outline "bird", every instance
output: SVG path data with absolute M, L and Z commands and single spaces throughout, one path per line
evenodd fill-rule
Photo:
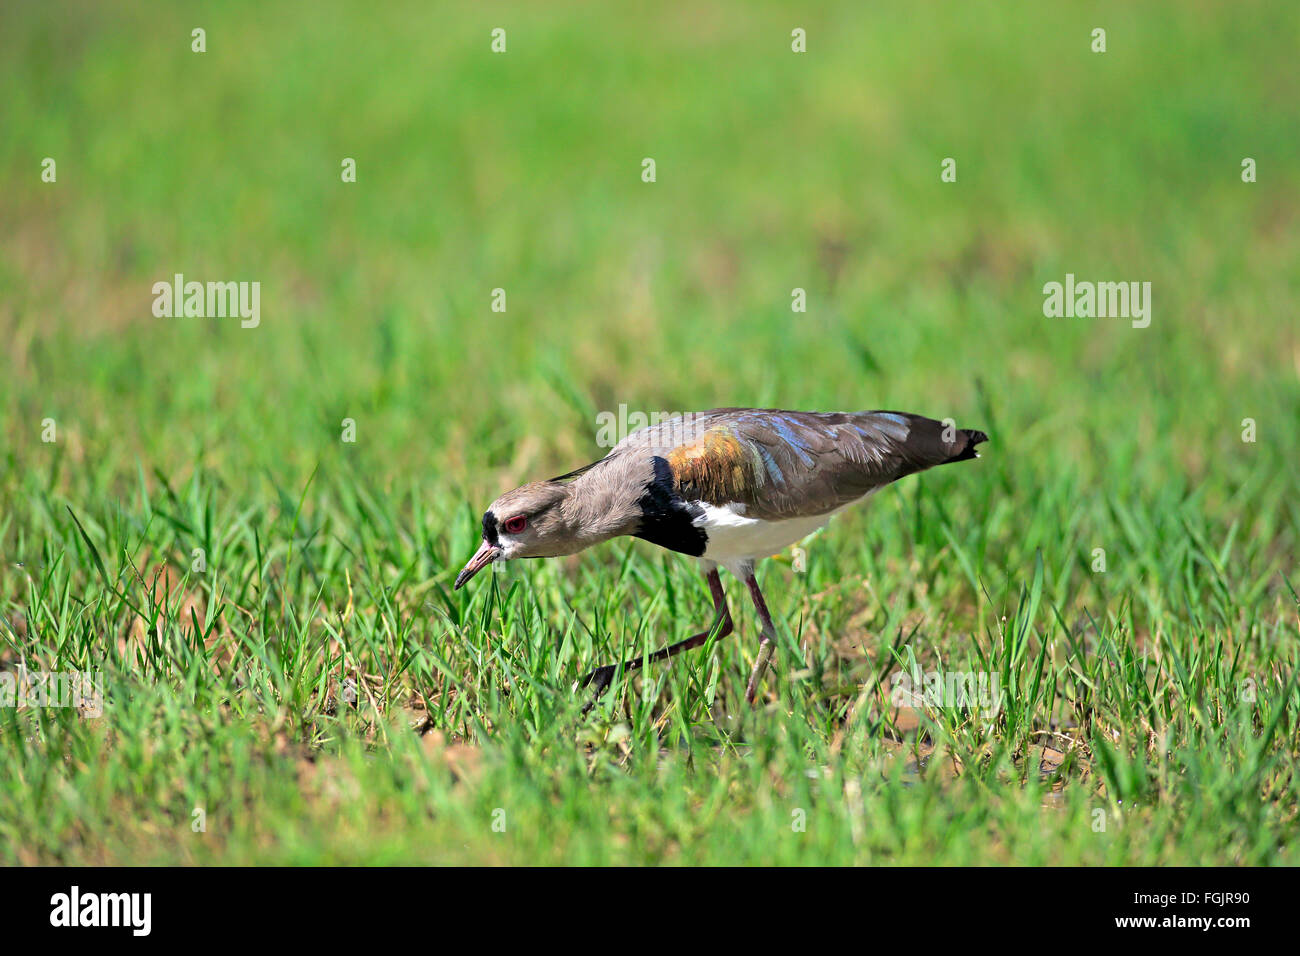
M 584 715 L 620 672 L 629 673 L 732 633 L 733 622 L 718 568 L 725 569 L 746 586 L 761 626 L 758 652 L 745 689 L 745 700 L 753 707 L 778 635 L 755 575 L 755 565 L 826 525 L 833 516 L 902 478 L 938 465 L 979 458 L 976 447 L 989 439 L 983 431 L 956 428 L 954 423 L 898 411 L 812 412 L 749 408 L 722 408 L 673 416 L 638 429 L 619 441 L 603 458 L 555 478 L 527 483 L 496 498 L 482 515 L 482 543 L 453 581 L 457 591 L 486 566 L 515 559 L 566 556 L 619 536 L 632 536 L 698 560 L 715 608 L 710 628 L 642 657 L 594 669 L 574 686 L 593 690 Z

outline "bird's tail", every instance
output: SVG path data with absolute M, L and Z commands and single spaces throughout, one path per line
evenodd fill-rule
M 893 441 L 900 468 L 898 477 L 940 465 L 979 457 L 976 446 L 989 439 L 983 431 L 957 428 L 951 419 L 942 421 L 910 413 L 878 411 L 861 414 L 860 418 L 887 436 Z
M 956 434 L 956 441 L 950 444 L 957 450 L 943 462 L 948 463 L 978 458 L 979 456 L 976 446 L 988 440 L 988 436 L 982 431 L 970 429 L 957 429 Z

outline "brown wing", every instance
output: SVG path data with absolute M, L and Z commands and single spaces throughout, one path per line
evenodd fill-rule
M 679 417 L 637 431 L 618 444 L 609 457 L 640 453 L 666 459 L 673 476 L 675 491 L 687 500 L 720 505 L 732 502 L 745 503 L 748 515 L 775 519 L 819 515 L 837 509 L 894 480 L 938 464 L 975 457 L 974 446 L 987 438 L 982 432 L 958 429 L 922 416 L 896 412 L 820 413 L 756 409 L 718 409 Z

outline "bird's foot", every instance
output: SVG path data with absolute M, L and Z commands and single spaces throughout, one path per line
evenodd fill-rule
M 575 684 L 574 691 L 579 692 L 591 686 L 592 692 L 581 713 L 585 716 L 609 687 L 619 669 L 619 665 L 606 665 L 597 668 L 586 675 Z
M 594 693 L 599 694 L 608 688 L 618 670 L 618 665 L 606 665 L 597 668 L 586 675 L 575 684 L 574 691 L 580 690 L 594 684 Z

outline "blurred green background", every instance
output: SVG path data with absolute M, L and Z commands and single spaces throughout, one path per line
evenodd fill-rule
M 404 693 L 462 680 L 455 717 L 436 729 L 472 742 L 520 718 L 501 681 L 456 656 L 471 620 L 489 647 L 514 646 L 484 594 L 450 597 L 448 583 L 473 546 L 478 514 L 501 490 L 594 460 L 598 412 L 750 405 L 808 409 L 903 408 L 990 432 L 980 466 L 940 470 L 837 522 L 821 540 L 809 576 L 774 578 L 772 597 L 793 631 L 842 578 L 875 583 L 836 597 L 824 633 L 883 635 L 920 610 L 937 646 L 962 646 L 1007 614 L 1043 551 L 1047 593 L 1071 622 L 1086 612 L 1151 638 L 1185 632 L 1189 650 L 1246 635 L 1259 673 L 1280 674 L 1295 640 L 1294 604 L 1281 575 L 1295 576 L 1300 405 L 1300 93 L 1295 62 L 1300 10 L 1294 3 L 831 3 L 795 9 L 778 3 L 7 4 L 0 21 L 0 597 L 9 625 L 2 660 L 95 661 L 132 615 L 111 594 L 143 586 L 130 567 L 162 561 L 183 572 L 198 541 L 219 576 L 203 612 L 215 621 L 223 594 L 261 622 L 247 633 L 227 611 L 222 628 L 264 649 L 313 630 L 292 615 L 318 599 L 375 627 L 398 605 L 395 645 L 357 654 L 443 656 L 402 674 Z M 632 544 L 528 567 L 512 586 L 535 587 L 526 640 L 565 648 L 542 668 L 558 689 L 636 635 L 656 644 L 708 614 L 689 567 Z M 151 285 L 180 272 L 188 279 L 261 282 L 261 327 L 243 330 L 236 319 L 154 318 Z M 1042 286 L 1069 273 L 1082 280 L 1151 282 L 1153 321 L 1044 318 Z M 607 648 L 573 647 L 574 615 L 613 590 Z M 690 595 L 685 611 L 635 610 L 666 586 Z M 68 859 L 68 832 L 57 827 L 34 859 Z M 105 820 L 125 783 L 99 770 Z M 752 635 L 747 630 L 722 667 L 741 676 Z M 1111 555 L 1107 577 L 1087 573 L 1093 547 Z M 19 830 L 52 809 L 32 806 L 9 817 Z M 151 657 L 152 683 L 182 679 Z M 628 560 L 648 577 L 622 592 Z M 807 313 L 791 312 L 791 289 L 807 290 Z M 57 160 L 57 183 L 41 182 L 43 158 Z M 791 52 L 792 29 L 806 29 L 807 53 Z M 1243 157 L 1257 161 L 1258 182 L 1241 181 Z M 940 182 L 944 158 L 957 160 L 957 182 Z M 340 181 L 343 158 L 356 159 L 357 182 Z M 356 443 L 340 442 L 343 418 L 356 420 Z M 507 53 L 490 51 L 495 27 L 506 29 Z M 193 28 L 206 30 L 206 53 L 191 52 Z M 1091 52 L 1095 27 L 1107 30 L 1106 53 Z M 41 442 L 44 419 L 56 420 L 58 442 Z M 657 182 L 641 181 L 644 157 L 656 160 Z M 494 288 L 506 289 L 507 312 L 491 311 Z M 1257 422 L 1258 442 L 1242 442 L 1244 418 Z M 817 739 L 833 738 L 834 703 Z
M 36 447 L 43 416 L 63 423 L 77 467 L 133 473 L 137 457 L 173 473 L 206 462 L 235 484 L 264 467 L 298 478 L 352 454 L 372 473 L 421 479 L 440 496 L 494 495 L 504 481 L 589 458 L 598 409 L 690 410 L 734 403 L 832 409 L 889 406 L 963 418 L 977 414 L 975 380 L 988 388 L 1004 454 L 1032 447 L 1016 468 L 1077 467 L 1091 480 L 1150 482 L 1285 450 L 1295 429 L 1298 145 L 1295 8 L 1290 4 L 1107 6 L 1071 11 L 1026 3 L 916 4 L 881 10 L 840 3 L 795 14 L 776 4 L 514 6 L 225 4 L 211 7 L 50 3 L 9 8 L 3 33 L 3 267 L 4 401 L 11 453 L 34 471 L 53 451 Z M 151 283 L 173 275 L 261 281 L 263 325 L 153 318 Z M 1153 282 L 1153 326 L 1134 331 L 1121 321 L 1044 319 L 1041 287 L 1064 276 Z M 1107 452 L 1138 431 L 1156 467 Z M 1239 421 L 1260 420 L 1261 447 L 1242 449 Z M 339 421 L 359 421 L 357 447 L 340 447 Z M 808 30 L 808 54 L 790 52 L 792 27 Z M 1095 24 L 1109 30 L 1106 54 L 1089 51 Z M 58 184 L 40 182 L 42 157 L 57 159 Z M 1241 183 L 1240 161 L 1256 158 L 1260 182 Z M 492 55 L 489 33 L 507 28 L 508 53 Z M 790 313 L 793 287 L 808 290 L 808 313 Z M 341 183 L 341 158 L 357 159 L 358 183 Z M 958 183 L 940 183 L 940 161 L 957 159 Z M 190 52 L 192 26 L 206 28 L 208 52 Z M 506 288 L 508 312 L 490 311 L 491 289 Z M 641 182 L 642 158 L 657 160 L 658 182 Z

